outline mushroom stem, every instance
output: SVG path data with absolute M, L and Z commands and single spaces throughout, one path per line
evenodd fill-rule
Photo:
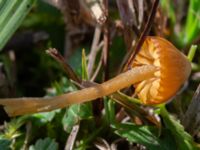
M 141 66 L 133 68 L 101 84 L 96 85 L 92 87 L 87 88 L 77 91 L 65 94 L 63 94 L 59 96 L 43 98 L 10 98 L 0 99 L 0 105 L 3 105 L 5 109 L 9 116 L 14 116 L 28 114 L 40 112 L 44 112 L 49 111 L 60 108 L 63 108 L 70 105 L 75 104 L 81 103 L 97 99 L 97 98 L 109 95 L 113 93 L 126 87 L 130 86 L 135 83 L 145 80 L 154 76 L 154 72 L 157 71 L 157 67 L 156 67 L 152 65 L 143 65 L 145 66 Z

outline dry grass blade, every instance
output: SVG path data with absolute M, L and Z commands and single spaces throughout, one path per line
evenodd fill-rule
M 98 46 L 101 34 L 101 28 L 100 26 L 96 26 L 94 33 L 93 41 L 92 44 L 90 52 L 88 59 L 88 74 L 90 78 L 92 73 L 93 68 L 96 58 L 97 53 L 99 50 Z
M 99 138 L 94 142 L 96 143 L 94 143 L 96 147 L 100 150 L 111 150 L 109 143 L 104 139 L 103 138 Z
M 73 150 L 73 147 L 78 133 L 80 126 L 78 123 L 77 125 L 73 126 L 72 130 L 68 138 L 66 143 L 65 150 Z
M 110 38 L 109 23 L 107 19 L 104 24 L 103 33 L 104 31 L 103 38 L 104 43 L 103 48 L 103 60 L 102 58 L 104 69 L 104 79 L 105 81 L 109 79 L 109 54 Z M 108 0 L 104 0 L 103 2 L 105 10 L 105 13 L 107 17 L 108 15 Z
M 79 83 L 81 83 L 81 79 L 78 78 L 80 77 L 78 77 L 70 66 L 70 65 L 66 63 L 64 58 L 55 48 L 51 48 L 47 50 L 46 49 L 47 54 L 48 54 L 52 57 L 58 62 L 60 63 L 66 73 L 69 78 Z
M 123 31 L 125 44 L 126 44 L 127 49 L 130 50 L 133 45 L 133 42 L 135 38 L 134 34 L 134 30 L 136 35 L 138 32 L 137 24 L 136 11 L 134 7 L 134 1 L 130 0 L 117 0 L 117 5 L 119 10 L 120 16 L 121 19 L 124 27 Z M 133 31 L 132 29 L 133 28 Z
M 136 18 L 134 6 L 133 1 L 129 0 L 117 0 L 117 4 L 121 18 L 124 25 L 127 26 L 132 27 L 130 26 L 135 25 L 137 24 L 136 21 L 137 19 Z
M 188 131 L 192 136 L 193 134 L 193 136 L 197 134 L 200 128 L 200 83 L 194 95 L 190 105 L 189 106 L 183 118 L 182 119 L 182 123 L 184 126 L 187 132 Z

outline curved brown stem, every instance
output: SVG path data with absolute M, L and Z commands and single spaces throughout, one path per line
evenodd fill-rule
M 0 105 L 3 105 L 5 110 L 9 115 L 10 116 L 14 116 L 33 113 L 50 111 L 55 109 L 62 108 L 63 108 L 70 105 L 75 104 L 81 103 L 89 101 L 105 96 L 109 95 L 115 92 L 124 88 L 132 85 L 133 84 L 152 77 L 154 76 L 154 72 L 158 69 L 155 66 L 151 65 L 146 65 L 144 66 L 136 67 L 113 78 L 101 84 L 96 85 L 92 87 L 87 88 L 77 91 L 53 97 L 41 98 L 12 98 L 0 99 Z

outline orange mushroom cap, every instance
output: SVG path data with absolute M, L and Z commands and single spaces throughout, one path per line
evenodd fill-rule
M 148 104 L 150 105 L 155 104 L 159 104 L 165 102 L 169 100 L 173 97 L 180 88 L 182 84 L 186 81 L 190 74 L 191 70 L 191 65 L 187 58 L 174 46 L 168 41 L 162 38 L 158 37 L 152 37 L 148 36 L 145 40 L 143 45 L 141 48 L 140 52 L 137 54 L 133 63 L 133 67 L 144 65 L 148 65 L 150 64 L 156 66 L 159 70 L 154 73 L 154 77 L 143 81 L 136 84 L 135 87 L 135 92 L 144 104 Z

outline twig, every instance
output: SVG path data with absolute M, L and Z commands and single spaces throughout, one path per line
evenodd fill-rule
M 46 53 L 53 57 L 56 61 L 60 63 L 66 73 L 69 78 L 79 83 L 81 83 L 81 79 L 78 77 L 70 66 L 70 65 L 66 63 L 64 58 L 55 48 L 51 48 L 47 50 L 46 49 Z
M 75 125 L 74 125 L 70 134 L 68 138 L 66 143 L 65 150 L 73 150 L 73 146 L 75 142 L 75 140 L 77 136 L 80 126 L 79 124 Z
M 96 70 L 91 78 L 91 81 L 94 81 L 99 72 L 102 65 L 102 64 L 101 60 L 98 65 Z
M 102 150 L 112 150 L 110 147 L 110 146 L 106 140 L 102 138 L 96 138 L 98 139 L 94 142 L 94 146 L 95 145 L 97 149 Z
M 32 125 L 32 124 L 30 121 L 26 123 L 26 133 L 24 143 L 22 149 L 23 150 L 27 150 L 28 149 L 28 145 L 31 137 Z
M 97 47 L 98 52 L 102 47 L 103 47 L 104 43 L 102 40 Z
M 104 25 L 103 33 L 104 31 L 103 39 L 104 43 L 103 50 L 103 57 L 102 62 L 103 60 L 104 74 L 104 80 L 107 80 L 109 77 L 109 66 L 108 61 L 109 63 L 108 59 L 109 51 L 109 37 L 110 39 L 109 35 L 110 37 L 109 33 L 108 20 L 109 19 L 107 19 Z M 103 0 L 103 2 L 105 9 L 105 13 L 107 17 L 108 15 L 108 0 Z
M 129 0 L 116 0 L 116 1 L 118 8 L 121 20 L 122 20 L 124 28 L 123 32 L 125 44 L 128 51 L 130 51 L 133 46 L 132 44 L 133 38 L 134 40 L 136 36 L 133 34 L 133 30 L 135 32 L 136 31 L 137 33 L 137 21 L 138 23 L 136 16 L 137 12 L 135 8 L 134 7 L 134 3 L 137 1 Z M 133 26 L 133 29 L 132 28 Z
M 187 132 L 188 131 L 192 136 L 193 134 L 193 136 L 197 134 L 200 128 L 200 83 L 196 91 L 188 108 L 184 116 L 181 121 L 184 126 Z
M 72 42 L 70 38 L 70 34 L 68 34 L 72 31 L 68 32 L 66 30 L 65 34 L 64 45 L 64 58 L 69 58 L 72 53 Z
M 91 81 L 94 81 L 99 72 L 100 69 L 102 65 L 102 60 L 101 62 L 100 60 L 96 70 L 95 71 L 91 78 Z M 101 61 L 103 57 L 103 53 L 102 51 L 101 59 L 100 59 Z
M 101 32 L 101 28 L 100 26 L 96 26 L 95 30 L 92 44 L 89 56 L 88 59 L 89 57 L 88 62 L 88 73 L 89 77 L 91 76 L 92 72 L 96 57 L 97 53 L 99 49 L 98 45 L 100 38 Z
M 138 20 L 139 24 L 138 24 L 140 29 L 140 27 L 141 27 L 143 19 L 144 13 L 144 1 L 142 0 L 138 0 L 138 11 L 139 9 L 138 13 L 139 11 L 138 16 Z
M 130 56 L 128 61 L 127 62 L 127 66 L 126 64 L 125 69 L 130 68 L 131 68 L 133 61 L 137 53 L 139 52 L 142 45 L 145 39 L 145 37 L 149 32 L 151 28 L 153 21 L 153 20 L 155 16 L 156 12 L 159 2 L 159 0 L 155 0 L 153 6 L 151 10 L 150 15 L 148 18 L 148 20 L 142 33 L 140 36 L 140 37 L 135 48 L 135 49 Z
M 134 2 L 136 1 L 130 0 L 116 0 L 117 6 L 119 11 L 120 17 L 124 25 L 124 26 L 129 27 L 131 27 L 133 25 L 137 25 L 136 12 L 135 8 L 134 7 Z

